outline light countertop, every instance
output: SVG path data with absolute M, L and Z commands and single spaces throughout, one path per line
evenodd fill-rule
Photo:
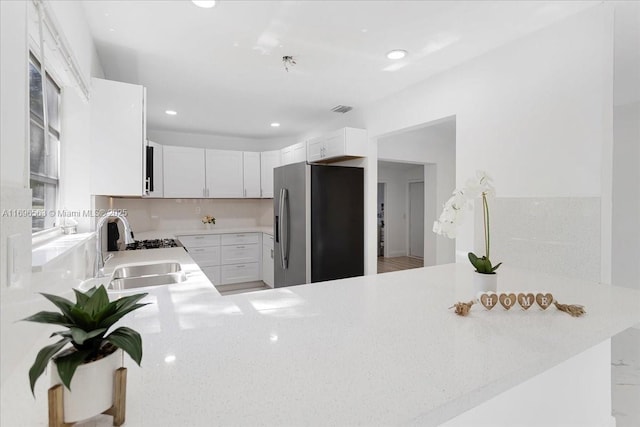
M 459 317 L 447 308 L 455 302 L 472 300 L 472 268 L 465 263 L 440 266 L 220 297 L 203 288 L 184 289 L 178 285 L 154 287 L 145 301 L 153 303 L 131 314 L 123 323 L 139 331 L 143 337 L 144 355 L 141 369 L 128 358 L 127 426 L 187 426 L 236 425 L 254 426 L 361 425 L 404 425 L 420 420 L 421 425 L 437 425 L 481 403 L 640 322 L 640 292 L 628 289 L 501 267 L 498 291 L 550 291 L 560 302 L 586 305 L 587 315 L 576 319 L 551 307 L 544 312 L 536 307 L 526 312 L 516 307 L 507 312 L 500 307 L 488 312 L 476 304 L 468 317 Z M 3 408 L 12 407 L 11 414 L 2 413 L 2 425 L 46 425 L 46 380 L 40 381 L 35 402 L 29 392 L 26 372 L 32 359 L 30 354 L 11 397 L 3 392 Z M 110 426 L 110 417 L 97 423 Z
M 231 227 L 220 227 L 215 225 L 210 229 L 206 229 L 203 224 L 203 228 L 178 230 L 156 230 L 140 232 L 134 231 L 135 239 L 139 240 L 165 238 L 175 238 L 178 236 L 196 235 L 215 234 L 240 233 L 265 233 L 273 236 L 273 227 L 263 226 Z

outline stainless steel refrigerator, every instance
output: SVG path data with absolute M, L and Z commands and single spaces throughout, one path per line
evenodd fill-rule
M 320 165 L 312 165 L 302 162 L 274 168 L 274 287 L 281 287 L 364 275 L 364 173 L 363 168 Z

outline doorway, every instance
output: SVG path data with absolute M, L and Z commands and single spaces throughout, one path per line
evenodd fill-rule
M 424 181 L 418 181 L 416 182 L 409 182 L 408 199 L 409 203 L 408 240 L 409 245 L 408 250 L 409 257 L 424 259 L 424 212 L 425 196 Z
M 378 183 L 377 222 L 377 230 L 378 242 L 377 257 L 384 257 L 385 225 L 384 211 L 385 199 L 385 183 Z

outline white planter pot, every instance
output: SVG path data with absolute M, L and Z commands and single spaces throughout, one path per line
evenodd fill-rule
M 71 391 L 63 386 L 64 412 L 64 422 L 69 423 L 86 419 L 102 413 L 113 405 L 114 397 L 114 383 L 115 371 L 121 366 L 123 350 L 119 349 L 110 355 L 100 360 L 79 366 L 75 372 L 70 385 Z M 52 373 L 51 378 L 51 385 L 62 384 L 55 364 L 52 360 L 49 367 Z
M 477 292 L 497 292 L 497 282 L 498 274 L 484 274 L 474 271 L 473 276 L 474 290 Z

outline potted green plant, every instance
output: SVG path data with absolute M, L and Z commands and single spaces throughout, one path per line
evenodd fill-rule
M 434 222 L 433 231 L 438 234 L 453 238 L 457 236 L 457 227 L 462 223 L 465 213 L 471 206 L 471 200 L 482 196 L 484 237 L 485 247 L 485 255 L 479 257 L 472 252 L 467 253 L 469 260 L 476 270 L 474 280 L 479 291 L 497 291 L 497 278 L 496 271 L 502 263 L 498 263 L 494 266 L 490 260 L 490 236 L 489 217 L 488 196 L 496 194 L 493 186 L 491 177 L 482 171 L 477 171 L 475 178 L 468 179 L 464 188 L 454 190 L 453 195 L 445 204 L 441 215 L 438 220 Z
M 139 302 L 147 293 L 126 296 L 110 302 L 105 286 L 90 289 L 84 293 L 74 289 L 76 303 L 58 296 L 43 293 L 41 294 L 58 308 L 60 312 L 42 311 L 22 320 L 40 323 L 63 326 L 68 329 L 52 333 L 51 337 L 61 337 L 58 341 L 41 349 L 29 371 L 29 378 L 32 394 L 37 379 L 41 376 L 48 364 L 52 363 L 52 384 L 62 383 L 64 387 L 64 408 L 65 422 L 74 422 L 97 415 L 110 408 L 113 403 L 113 386 L 114 372 L 121 363 L 123 350 L 140 366 L 142 357 L 142 341 L 139 333 L 128 327 L 119 327 L 109 333 L 109 329 L 125 315 L 146 305 Z

